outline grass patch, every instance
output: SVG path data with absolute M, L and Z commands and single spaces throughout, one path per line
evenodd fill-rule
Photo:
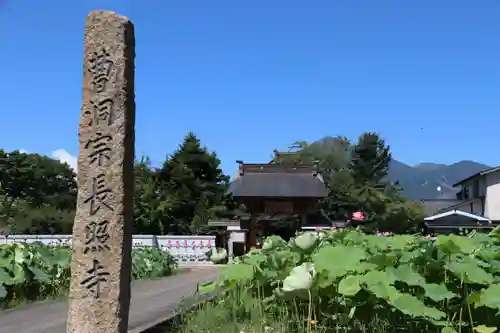
M 307 306 L 302 301 L 286 300 L 276 300 L 269 304 L 264 299 L 254 296 L 247 288 L 237 288 L 183 312 L 167 324 L 163 325 L 161 330 L 157 328 L 154 333 L 236 333 L 365 333 L 417 333 L 434 331 L 410 325 L 393 326 L 386 319 L 376 315 L 361 320 L 355 317 L 346 319 L 345 314 L 323 314 L 318 311 L 314 311 L 311 317 Z
M 265 311 L 265 306 L 263 301 L 254 297 L 243 289 L 236 289 L 227 292 L 222 295 L 197 306 L 179 317 L 175 323 L 170 325 L 164 332 L 187 333 L 197 333 L 201 332 L 208 333 L 222 332 L 227 333 L 284 333 L 295 332 L 299 333 L 306 332 L 310 333 L 325 332 L 325 330 L 316 328 L 308 331 L 307 323 L 302 320 L 299 313 L 294 314 L 286 311 L 284 307 L 282 312 L 269 313 Z

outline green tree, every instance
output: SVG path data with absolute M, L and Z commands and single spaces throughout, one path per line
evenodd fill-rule
M 69 166 L 51 158 L 36 154 L 25 154 L 18 151 L 8 153 L 0 149 L 0 226 L 9 233 L 32 233 L 36 234 L 51 233 L 66 233 L 71 232 L 76 205 L 77 189 L 75 174 Z
M 367 132 L 361 135 L 353 149 L 350 164 L 350 168 L 354 181 L 358 184 L 367 184 L 376 185 L 380 184 L 386 176 L 387 176 L 391 159 L 390 147 L 386 145 L 377 133 Z
M 16 234 L 71 234 L 74 221 L 75 210 L 63 210 L 56 207 L 45 204 L 37 207 L 34 207 L 26 201 L 22 200 L 16 200 L 14 205 L 11 217 L 4 226 L 9 233 Z
M 168 232 L 169 224 L 169 218 L 171 203 L 167 194 L 160 181 L 158 170 L 154 169 L 151 165 L 150 159 L 146 157 L 142 157 L 139 161 L 136 161 L 134 168 L 135 181 L 134 200 L 134 225 L 133 232 L 136 234 L 152 234 L 163 235 Z
M 352 151 L 350 166 L 350 171 L 354 181 L 353 194 L 357 201 L 356 205 L 358 209 L 364 211 L 367 217 L 366 224 L 371 224 L 376 230 L 400 233 L 416 230 L 416 225 L 423 215 L 420 207 L 411 201 L 401 196 L 401 188 L 396 184 L 392 184 L 386 181 L 391 160 L 390 148 L 376 133 L 368 132 L 362 134 L 358 140 Z
M 16 151 L 8 153 L 0 149 L 0 186 L 5 194 L 12 199 L 21 199 L 26 201 L 35 207 L 39 207 L 43 205 L 49 205 L 60 209 L 71 210 L 75 209 L 76 205 L 77 192 L 76 175 L 69 165 L 48 157 L 37 154 L 27 154 Z
M 350 141 L 346 137 L 340 136 L 335 137 L 327 137 L 310 144 L 304 141 L 295 142 L 289 149 L 295 153 L 289 154 L 285 154 L 279 163 L 287 163 L 291 159 L 296 164 L 316 164 L 318 172 L 329 190 L 329 196 L 320 205 L 321 211 L 324 216 L 331 220 L 344 220 L 348 218 L 353 210 L 357 210 L 357 202 L 353 197 L 353 191 L 354 181 L 349 169 L 349 165 L 352 148 Z
M 159 173 L 164 189 L 170 193 L 175 193 L 175 197 L 171 197 L 172 207 L 170 213 L 172 233 L 199 232 L 209 219 L 219 216 L 227 211 L 226 204 L 230 201 L 227 192 L 229 177 L 225 175 L 220 167 L 220 162 L 215 153 L 209 151 L 203 147 L 195 134 L 190 132 L 186 136 L 178 149 L 164 164 Z
M 346 138 L 342 136 L 324 138 L 311 144 L 303 141 L 298 141 L 291 146 L 289 152 L 278 156 L 274 161 L 275 163 L 296 164 L 309 164 L 316 163 L 319 172 L 329 190 L 329 195 L 320 205 L 321 213 L 331 221 L 350 219 L 351 214 L 356 211 L 363 211 L 367 219 L 363 224 L 366 228 L 381 231 L 402 232 L 416 230 L 417 221 L 422 217 L 420 206 L 400 196 L 401 189 L 396 185 L 385 182 L 391 158 L 390 147 L 385 144 L 378 134 L 368 132 L 362 134 L 354 145 Z

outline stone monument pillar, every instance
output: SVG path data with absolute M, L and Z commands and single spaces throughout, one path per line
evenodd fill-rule
M 83 97 L 79 127 L 78 182 L 77 208 L 73 230 L 73 249 L 67 333 L 127 333 L 130 297 L 134 178 L 133 171 L 135 135 L 134 67 L 135 45 L 133 24 L 127 18 L 108 11 L 93 11 L 87 16 L 84 40 Z

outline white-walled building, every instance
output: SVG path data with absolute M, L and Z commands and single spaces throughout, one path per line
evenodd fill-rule
M 467 230 L 481 228 L 485 228 L 489 229 L 500 223 L 500 167 L 494 167 L 475 174 L 454 184 L 453 187 L 460 187 L 456 200 L 450 200 L 450 206 L 441 206 L 438 211 L 433 212 L 434 215 L 425 218 L 425 223 L 427 227 L 436 231 L 439 229 L 443 232 L 453 232 L 454 229 Z M 429 206 L 430 202 L 426 202 L 423 206 Z M 440 201 L 439 205 L 446 201 Z
M 500 167 L 494 167 L 475 174 L 465 179 L 460 181 L 453 185 L 455 187 L 461 186 L 461 190 L 457 195 L 457 199 L 462 201 L 442 210 L 444 212 L 453 210 L 457 210 L 468 213 L 484 217 L 492 221 L 500 221 Z

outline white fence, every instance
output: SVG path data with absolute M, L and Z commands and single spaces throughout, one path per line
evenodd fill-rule
M 146 235 L 133 235 L 133 247 L 150 246 L 154 246 L 171 253 L 180 265 L 209 265 L 212 264 L 205 253 L 215 246 L 215 236 L 176 236 L 168 235 L 164 236 Z M 9 236 L 0 236 L 0 245 L 16 243 L 26 243 L 41 242 L 48 245 L 72 245 L 72 235 L 11 235 Z

